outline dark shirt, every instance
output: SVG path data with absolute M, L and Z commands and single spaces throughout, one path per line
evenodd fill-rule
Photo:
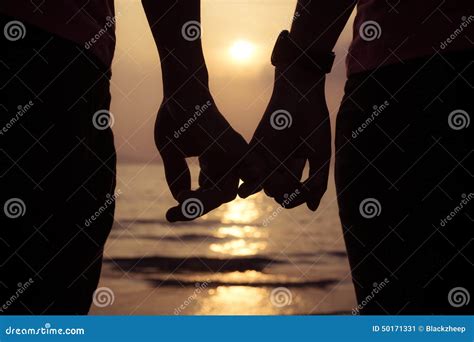
M 354 24 L 353 41 L 350 48 L 347 60 L 348 74 L 372 70 L 384 65 L 394 64 L 413 59 L 432 56 L 437 52 L 461 51 L 474 48 L 474 0 L 400 0 L 396 1 L 374 0 L 358 0 L 357 13 Z
M 110 67 L 112 61 L 115 45 L 115 31 L 114 0 L 65 0 L 61 1 L 47 0 L 42 2 L 27 0 L 1 0 L 0 7 L 0 12 L 16 20 L 33 25 L 39 28 L 71 41 L 82 47 L 90 51 L 102 61 L 106 67 Z

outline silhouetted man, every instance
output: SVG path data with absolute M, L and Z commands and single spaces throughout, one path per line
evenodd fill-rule
M 353 40 L 347 56 L 348 79 L 343 100 L 337 118 L 335 152 L 336 183 L 340 215 L 358 302 L 357 311 L 364 314 L 473 314 L 473 303 L 468 299 L 473 293 L 473 167 L 474 135 L 470 119 L 473 114 L 474 78 L 474 22 L 472 1 L 402 1 L 396 2 L 369 0 L 320 1 L 302 0 L 297 5 L 298 16 L 289 32 L 282 33 L 277 41 L 272 60 L 276 68 L 273 95 L 250 145 L 254 158 L 263 161 L 264 167 L 240 188 L 240 194 L 245 197 L 263 187 L 266 193 L 280 203 L 298 188 L 305 194 L 285 207 L 292 207 L 304 202 L 314 211 L 326 189 L 331 149 L 329 117 L 324 94 L 325 73 L 330 72 L 331 52 L 353 9 L 357 5 Z M 275 125 L 275 116 L 283 113 L 291 118 L 291 125 Z M 306 160 L 310 166 L 310 177 L 303 183 L 299 183 Z

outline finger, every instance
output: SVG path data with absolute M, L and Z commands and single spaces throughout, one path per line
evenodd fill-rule
M 181 221 L 190 221 L 204 215 L 210 211 L 215 209 L 224 203 L 231 201 L 236 197 L 239 179 L 233 170 L 229 166 L 229 161 L 223 158 L 207 160 L 200 158 L 200 164 L 201 168 L 199 177 L 200 183 L 200 189 L 183 191 L 178 196 L 179 205 L 169 210 L 167 214 L 167 218 L 170 222 Z
M 262 186 L 263 178 L 265 173 L 266 165 L 264 158 L 265 158 L 260 149 L 259 142 L 253 138 L 251 143 L 247 145 L 243 154 L 237 170 L 238 177 L 242 180 L 242 184 L 239 186 L 238 195 L 242 198 L 246 198 L 262 190 Z
M 244 199 L 252 195 L 261 191 L 263 187 L 261 186 L 261 182 L 259 181 L 255 181 L 253 182 L 249 181 L 241 184 L 238 190 L 238 196 Z
M 304 194 L 307 200 L 306 202 L 309 209 L 315 211 L 318 207 L 322 197 L 326 190 L 328 181 L 330 164 L 331 150 L 330 141 L 321 141 L 320 144 L 314 145 L 317 149 L 311 152 L 309 158 L 309 177 L 303 184 L 303 188 Z M 325 137 L 330 140 L 330 134 Z
M 305 158 L 297 157 L 290 157 L 280 167 L 269 176 L 264 185 L 265 191 L 280 204 L 285 207 L 290 208 L 297 206 L 305 202 L 300 195 L 302 185 L 300 181 L 302 176 L 306 160 Z M 289 200 L 290 196 L 292 200 Z
M 238 195 L 242 198 L 246 198 L 258 192 L 262 189 L 262 185 L 264 177 L 265 171 L 266 166 L 262 158 L 254 151 L 250 151 L 243 161 L 239 170 L 239 176 L 243 182 L 240 186 L 238 190 Z
M 292 157 L 287 160 L 284 164 L 285 168 L 286 171 L 292 175 L 295 182 L 299 182 L 301 180 L 306 162 L 306 158 L 302 157 Z
M 309 177 L 303 184 L 303 193 L 306 199 L 307 205 L 310 210 L 315 211 L 318 207 L 322 197 L 327 189 L 327 185 L 329 173 L 329 162 L 318 169 L 316 165 L 312 168 L 317 169 L 316 173 L 311 173 Z
M 173 152 L 169 151 L 168 153 L 162 153 L 162 158 L 165 171 L 165 177 L 169 188 L 174 198 L 177 200 L 179 195 L 182 191 L 186 191 L 191 189 L 191 177 L 189 169 L 186 161 L 179 151 L 175 151 Z

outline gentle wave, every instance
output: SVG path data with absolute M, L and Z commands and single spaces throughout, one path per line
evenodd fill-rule
M 157 236 L 149 235 L 135 235 L 130 238 L 135 239 L 155 240 L 159 241 L 182 242 L 215 242 L 235 239 L 232 237 L 220 237 L 212 235 L 204 234 L 181 234 L 183 235 L 171 236 L 165 236 L 155 235 Z
M 304 288 L 308 287 L 315 288 L 319 288 L 323 289 L 338 283 L 341 280 L 335 279 L 328 279 L 309 281 L 253 281 L 249 282 L 229 281 L 212 280 L 210 281 L 197 281 L 177 279 L 160 279 L 150 279 L 146 280 L 154 286 L 163 287 L 173 287 L 177 286 L 182 287 L 198 287 L 215 288 L 221 286 L 238 286 L 261 287 L 271 287 Z
M 347 256 L 347 252 L 342 250 L 340 251 L 324 251 L 317 253 L 290 253 L 289 255 L 296 257 L 305 258 L 309 259 L 311 262 L 311 259 L 322 255 L 342 258 L 346 258 Z
M 261 271 L 270 264 L 281 264 L 289 262 L 265 257 L 241 257 L 222 259 L 218 258 L 200 257 L 192 257 L 186 258 L 159 256 L 139 258 L 116 258 L 103 260 L 107 263 L 111 264 L 115 267 L 128 272 L 145 273 L 153 273 L 159 270 L 164 271 L 180 272 L 184 271 L 205 272 L 214 272 L 255 271 Z
M 116 220 L 117 228 L 126 227 L 137 224 L 142 225 L 160 225 L 166 227 L 170 227 L 171 223 L 164 219 L 159 219 L 153 218 L 151 219 L 120 219 Z M 195 226 L 210 227 L 228 225 L 218 220 L 202 220 L 200 221 L 190 221 L 176 222 L 172 224 L 173 228 L 178 228 L 182 226 L 184 227 Z M 257 225 L 261 225 L 261 221 L 260 223 L 247 223 L 243 224 L 239 223 L 231 223 L 232 226 L 240 226 Z

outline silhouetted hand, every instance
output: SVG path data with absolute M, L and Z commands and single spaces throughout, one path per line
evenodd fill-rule
M 239 164 L 248 148 L 246 141 L 229 124 L 219 111 L 211 96 L 207 91 L 197 95 L 195 91 L 185 91 L 186 95 L 165 99 L 163 104 L 159 110 L 155 127 L 155 141 L 163 160 L 167 182 L 174 198 L 180 203 L 176 206 L 169 209 L 166 216 L 170 222 L 181 221 L 189 221 L 201 216 L 227 202 L 231 201 L 236 197 L 239 181 Z M 195 156 L 199 158 L 200 171 L 199 178 L 199 189 L 191 191 L 191 176 L 185 158 Z M 190 87 L 195 90 L 203 88 L 199 86 L 195 87 Z
M 323 74 L 312 74 L 302 70 L 286 70 L 283 74 L 277 67 L 275 83 L 271 99 L 261 121 L 258 126 L 250 144 L 250 154 L 245 158 L 246 170 L 242 177 L 244 181 L 239 190 L 239 195 L 244 198 L 264 188 L 266 194 L 274 198 L 278 203 L 287 208 L 292 208 L 306 202 L 308 207 L 312 210 L 316 210 L 327 187 L 328 174 L 331 151 L 331 139 L 329 115 L 325 99 L 324 86 L 325 78 Z M 302 174 L 307 159 L 310 167 L 309 178 L 301 183 Z

